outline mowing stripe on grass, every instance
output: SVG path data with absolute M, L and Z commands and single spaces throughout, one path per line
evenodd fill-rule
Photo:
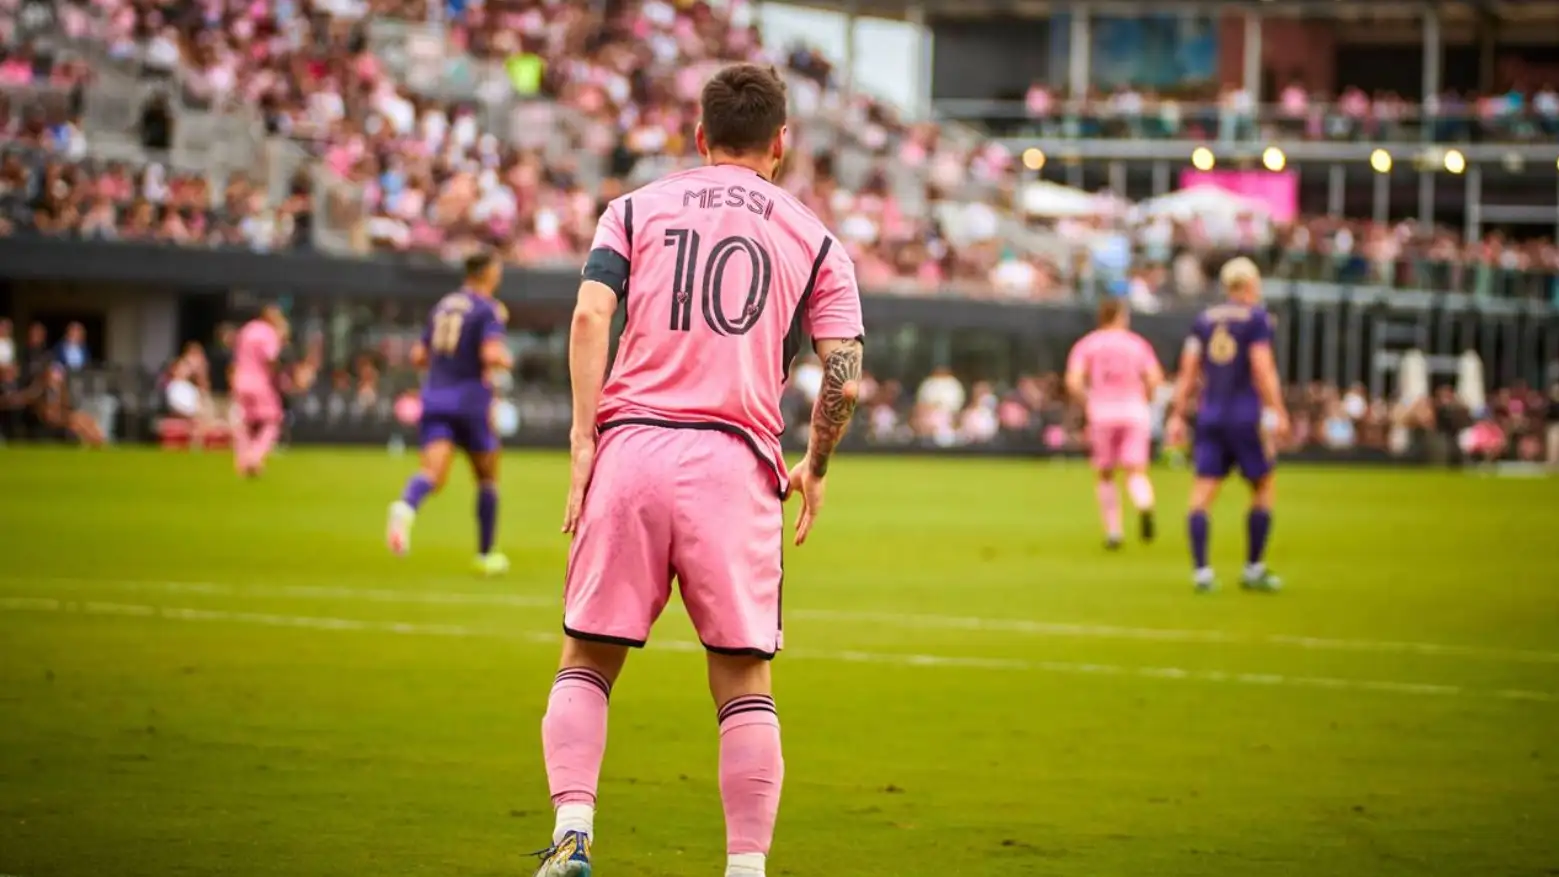
M 1485 698 L 1559 704 L 1559 694 L 1526 690 L 1484 690 L 1448 685 L 1285 675 L 1193 670 L 1172 667 L 1130 666 L 1090 663 L 850 651 L 787 650 L 786 657 L 794 659 L 909 666 L 1079 674 L 1268 686 L 1301 687 L 1414 695 Z M 434 637 L 500 639 L 552 645 L 559 640 L 559 632 L 511 631 L 447 624 L 434 624 L 233 611 L 30 597 L 0 598 L 0 611 L 75 613 L 102 616 L 121 616 L 195 622 L 231 623 L 337 632 L 346 631 Z M 655 640 L 651 648 L 687 652 L 704 651 L 699 642 L 679 640 Z
M 874 624 L 919 629 L 970 630 L 1012 633 L 1038 637 L 1077 638 L 1231 645 L 1260 645 L 1326 651 L 1435 656 L 1526 663 L 1559 663 L 1559 652 L 1487 648 L 1423 642 L 1344 639 L 1281 634 L 1245 634 L 1215 630 L 1151 628 L 938 615 L 826 610 L 790 609 L 787 618 L 833 623 Z M 559 609 L 560 596 L 532 596 L 497 593 L 294 585 L 243 585 L 209 582 L 106 580 L 83 578 L 32 578 L 0 576 L 0 584 L 43 586 L 102 586 L 120 590 L 416 605 L 464 605 Z

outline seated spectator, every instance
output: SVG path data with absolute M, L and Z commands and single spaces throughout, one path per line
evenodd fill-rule
M 56 363 L 70 373 L 79 372 L 91 364 L 91 356 L 86 344 L 86 334 L 84 326 L 78 322 L 71 322 L 67 327 L 65 335 L 55 351 Z
M 25 413 L 32 403 L 33 395 L 29 386 L 23 382 L 20 368 L 13 362 L 0 362 L 0 437 L 7 441 L 14 441 L 24 437 L 26 430 Z
M 44 381 L 33 404 L 35 413 L 46 434 L 62 439 L 72 438 L 89 447 L 101 447 L 105 441 L 104 433 L 96 420 L 73 405 L 65 369 L 56 363 L 44 372 Z
M 141 111 L 138 128 L 142 145 L 149 150 L 164 151 L 171 149 L 173 140 L 173 117 L 167 96 L 159 92 L 145 104 Z
M 22 384 L 33 386 L 40 384 L 43 378 L 45 370 L 53 364 L 54 357 L 49 349 L 47 329 L 41 322 L 34 322 L 29 326 L 26 344 L 19 357 Z
M 210 388 L 209 366 L 202 345 L 192 341 L 185 345 L 181 354 L 167 371 L 165 394 L 168 409 L 174 414 L 189 420 L 191 428 L 189 446 L 193 451 L 204 448 L 206 435 L 220 425 Z

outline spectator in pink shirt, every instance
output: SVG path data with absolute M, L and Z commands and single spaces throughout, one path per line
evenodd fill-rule
M 1035 81 L 1029 88 L 1025 96 L 1025 109 L 1030 119 L 1038 123 L 1042 130 L 1048 130 L 1054 114 L 1054 101 L 1050 91 L 1043 82 Z
M 20 85 L 29 83 L 33 80 L 34 69 L 30 56 L 24 52 L 7 57 L 0 65 L 0 84 L 13 85 Z

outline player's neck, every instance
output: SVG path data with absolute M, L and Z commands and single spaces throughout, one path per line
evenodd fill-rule
M 732 167 L 741 168 L 752 172 L 766 180 L 772 182 L 772 158 L 766 156 L 762 157 L 752 156 L 739 156 L 722 153 L 710 153 L 707 163 L 709 167 Z

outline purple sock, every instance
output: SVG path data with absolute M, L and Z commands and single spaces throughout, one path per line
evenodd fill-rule
M 479 487 L 477 507 L 477 514 L 479 526 L 479 553 L 483 555 L 489 554 L 493 547 L 498 511 L 498 494 L 495 486 L 484 484 Z
M 1272 516 L 1269 510 L 1261 508 L 1252 508 L 1247 517 L 1248 550 L 1247 563 L 1252 566 L 1262 562 L 1272 523 Z
M 414 510 L 420 508 L 421 504 L 432 491 L 432 483 L 420 473 L 413 476 L 408 482 L 402 496 L 402 500 Z
M 1188 525 L 1194 563 L 1194 568 L 1199 570 L 1207 567 L 1208 546 L 1210 539 L 1210 523 L 1205 511 L 1192 511 L 1188 517 Z

